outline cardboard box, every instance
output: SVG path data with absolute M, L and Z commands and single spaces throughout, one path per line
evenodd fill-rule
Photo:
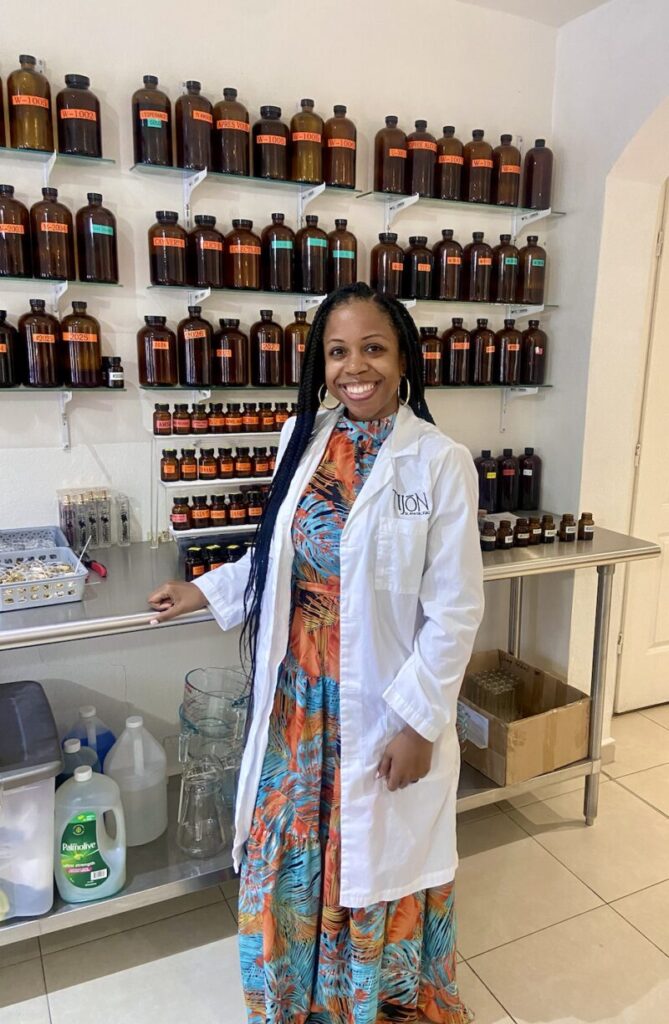
M 534 668 L 503 650 L 475 653 L 468 666 L 460 696 L 460 704 L 467 717 L 470 736 L 463 753 L 463 760 L 499 785 L 510 785 L 527 780 L 588 757 L 588 738 L 591 698 L 547 672 Z M 525 716 L 508 724 L 475 705 L 468 695 L 472 688 L 467 678 L 472 674 L 497 668 L 507 671 L 523 682 L 518 696 Z

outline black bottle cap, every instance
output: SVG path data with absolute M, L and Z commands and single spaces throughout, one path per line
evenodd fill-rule
M 185 84 L 186 88 L 189 93 L 199 93 L 201 90 L 201 83 L 196 80 L 188 80 Z
M 19 55 L 19 64 L 27 64 L 35 67 L 37 62 L 35 56 L 30 55 L 21 54 L 23 55 Z
M 525 455 L 531 456 L 534 455 L 534 448 L 532 447 L 525 447 L 524 451 Z
M 481 141 L 484 137 L 484 130 L 481 129 L 477 129 L 472 131 L 472 136 L 475 141 Z
M 503 145 L 510 145 L 512 141 L 512 134 L 503 134 L 500 136 L 500 140 Z
M 253 221 L 246 219 L 233 219 L 232 224 L 233 228 L 236 229 L 251 230 L 253 226 Z
M 276 212 L 271 214 L 272 221 L 275 223 L 283 223 L 285 220 L 285 214 Z
M 484 236 L 484 232 L 476 231 L 478 232 L 473 232 L 472 237 L 474 242 L 480 242 L 483 240 Z
M 260 113 L 262 118 L 271 119 L 281 119 L 281 107 L 270 105 L 266 105 L 260 107 Z
M 313 108 L 315 104 L 314 99 L 304 98 L 300 102 L 301 108 Z
M 503 244 L 509 244 L 511 239 L 511 235 L 509 234 L 501 234 L 500 237 L 500 242 Z
M 539 328 L 540 322 L 539 320 L 532 320 L 532 319 L 528 321 L 528 323 L 530 328 Z
M 529 235 L 527 239 L 528 244 L 531 245 L 536 245 L 538 242 L 538 236 L 536 235 Z
M 348 220 L 340 218 L 335 220 L 335 225 L 338 230 L 345 230 L 347 226 Z
M 450 138 L 454 136 L 455 132 L 455 127 L 450 125 L 443 127 L 443 132 L 444 136 Z
M 429 326 L 425 327 L 420 327 L 420 334 L 436 334 L 438 331 L 438 327 L 434 326 Z
M 96 193 L 88 193 L 87 197 L 89 204 L 94 205 L 101 205 L 103 198 L 102 194 Z
M 456 317 L 452 318 L 452 325 L 455 327 L 462 327 L 463 323 L 463 318 L 459 317 Z
M 7 311 L 5 310 L 0 310 L 0 321 L 4 321 L 5 320 L 7 315 Z
M 535 148 L 544 148 L 546 145 L 546 140 L 542 138 L 535 140 Z
M 453 229 L 442 229 L 442 237 L 444 240 L 449 241 L 453 239 L 453 233 L 454 235 Z
M 391 232 L 383 232 L 379 234 L 379 241 L 386 243 L 396 243 L 398 237 L 397 233 Z
M 223 91 L 224 98 L 227 100 L 234 100 L 237 98 L 238 92 L 236 88 L 230 87 L 225 87 Z
M 67 87 L 78 89 L 88 89 L 90 86 L 90 78 L 84 75 L 76 74 L 65 75 L 65 83 Z
M 346 115 L 347 111 L 347 107 L 344 105 L 338 104 L 333 106 L 333 113 L 337 116 L 342 116 Z
M 153 326 L 165 326 L 167 318 L 165 316 L 151 315 L 145 315 L 144 319 L 146 324 Z
M 398 121 L 398 117 L 394 115 L 387 115 L 385 118 L 385 123 L 387 127 L 397 127 Z
M 143 84 L 148 88 L 155 88 L 158 86 L 159 80 L 157 76 L 151 75 L 143 75 Z
M 176 224 L 178 220 L 178 213 L 175 211 L 161 210 L 163 211 L 156 211 L 156 220 L 161 223 Z
M 188 312 L 191 317 L 200 317 L 202 307 L 199 305 L 194 305 L 192 306 L 188 306 Z
M 480 328 L 487 328 L 488 323 L 488 319 L 486 318 L 478 318 L 477 321 L 477 326 Z
M 44 198 L 50 198 L 57 199 L 58 193 L 58 189 L 51 187 L 42 187 L 42 194 Z
M 196 225 L 200 226 L 204 226 L 213 228 L 216 223 L 216 217 L 211 215 L 196 215 L 194 218 Z
M 0 184 L 0 195 L 13 196 L 15 191 L 14 186 L 7 184 Z
M 271 320 L 273 316 L 273 310 L 261 309 L 260 312 L 261 319 L 266 320 Z
M 299 322 L 306 322 L 307 312 L 306 310 L 295 310 L 294 313 L 295 320 Z
M 513 456 L 513 449 L 509 448 L 505 448 L 504 450 L 503 448 L 503 455 L 504 457 L 508 457 Z
M 416 130 L 421 131 L 426 131 L 427 127 L 427 120 L 420 119 L 415 121 L 415 126 Z
M 317 226 L 318 222 L 318 216 L 312 214 L 310 215 L 306 215 L 306 219 L 307 225 L 312 226 Z
M 45 310 L 45 300 L 41 299 L 30 299 L 29 301 L 32 310 L 37 312 Z
M 427 236 L 410 236 L 409 241 L 410 245 L 414 246 L 414 245 L 423 247 L 427 245 Z
M 480 455 L 484 458 L 490 458 L 491 456 L 491 450 L 482 450 Z
M 87 303 L 84 301 L 72 300 L 72 308 L 74 312 L 79 313 L 85 313 L 87 308 Z
M 240 323 L 239 319 L 231 318 L 220 318 L 219 321 L 220 326 L 224 328 L 228 328 L 237 329 Z

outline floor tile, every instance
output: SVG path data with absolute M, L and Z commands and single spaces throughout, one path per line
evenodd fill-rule
M 471 822 L 493 817 L 501 813 L 501 807 L 499 803 L 487 805 L 467 811 L 461 812 L 457 814 L 457 828 Z
M 456 877 L 456 903 L 458 919 L 458 949 L 466 960 L 482 952 L 598 906 L 601 901 L 505 814 L 465 825 L 459 832 L 460 867 Z
M 233 878 L 226 880 L 220 884 L 220 888 L 225 898 L 237 897 L 239 890 L 239 874 Z
M 612 907 L 634 926 L 646 937 L 659 947 L 669 956 L 669 880 L 626 897 L 611 904 Z
M 510 811 L 509 817 L 528 831 L 546 849 L 605 901 L 609 902 L 669 878 L 669 820 L 616 783 L 601 786 L 598 817 L 593 827 L 586 826 L 582 816 L 582 798 L 578 792 Z
M 467 964 L 463 963 L 457 966 L 457 979 L 460 996 L 464 1004 L 473 1014 L 475 1018 L 475 1024 L 514 1024 L 512 1019 L 498 1002 L 471 968 Z
M 226 902 L 236 922 L 238 922 L 238 907 L 236 899 L 230 898 Z
M 620 785 L 631 792 L 669 817 L 669 763 L 657 767 L 622 777 L 618 780 Z
M 645 717 L 651 720 L 669 730 L 669 704 L 664 704 L 649 708 L 641 709 L 640 713 Z
M 0 946 L 0 969 L 18 963 L 40 957 L 40 949 L 38 939 L 34 938 L 17 942 L 7 945 Z
M 39 959 L 33 959 L 0 969 L 0 1024 L 49 1024 L 48 1004 L 45 992 L 42 966 Z
M 669 959 L 607 906 L 588 913 L 474 958 L 471 966 L 519 1024 L 537 1024 L 547 1022 L 558 1024 L 666 1024 L 669 1001 Z
M 506 812 L 512 808 L 520 808 L 540 801 L 544 801 L 573 792 L 579 792 L 584 796 L 585 788 L 585 778 L 578 778 L 555 784 L 544 786 L 505 801 L 500 802 L 500 808 Z M 608 777 L 600 772 L 600 786 L 609 781 Z
M 616 742 L 615 761 L 605 766 L 604 770 L 609 777 L 617 778 L 662 764 L 669 763 L 669 739 L 666 728 L 638 712 L 631 712 L 626 714 L 614 716 L 611 728 L 612 735 Z

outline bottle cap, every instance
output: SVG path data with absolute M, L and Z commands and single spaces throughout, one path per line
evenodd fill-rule
M 505 327 L 510 329 L 514 327 L 515 323 L 515 319 L 505 319 L 504 322 Z
M 472 237 L 474 242 L 480 242 L 483 240 L 484 236 L 484 232 L 476 231 L 478 232 L 473 232 Z
M 524 451 L 525 455 L 529 455 L 530 456 L 534 454 L 534 448 L 532 447 L 525 447 Z
M 234 329 L 238 328 L 239 324 L 239 319 L 229 318 L 220 318 L 219 323 L 221 327 Z
M 14 193 L 14 186 L 7 184 L 0 184 L 0 195 L 6 195 L 11 197 Z
M 92 779 L 93 772 L 92 768 L 89 764 L 84 766 L 79 766 L 75 769 L 73 777 L 77 783 L 84 783 Z
M 452 318 L 452 325 L 455 327 L 461 327 L 463 324 L 463 318 L 459 317 L 456 317 Z
M 158 86 L 159 80 L 157 76 L 151 75 L 143 75 L 143 84 L 148 88 L 155 88 Z
M 503 145 L 510 145 L 512 141 L 512 134 L 501 134 L 500 140 Z
M 88 719 L 92 718 L 96 716 L 96 707 L 91 705 L 87 705 L 79 708 L 80 717 L 84 719 Z
M 348 222 L 347 219 L 340 218 L 335 220 L 335 225 L 338 230 L 345 230 Z
M 126 720 L 125 724 L 127 729 L 134 730 L 143 728 L 143 717 L 139 715 L 134 716 L 129 716 Z
M 295 320 L 299 322 L 305 322 L 307 315 L 307 310 L 295 310 L 294 313 Z
M 101 193 L 87 193 L 87 197 L 89 204 L 94 205 L 99 205 L 102 203 L 103 197 Z
M 77 313 L 85 313 L 87 308 L 87 302 L 77 300 L 73 300 L 72 305 L 73 311 Z
M 188 312 L 191 317 L 200 317 L 202 307 L 199 305 L 188 306 Z
M 347 111 L 347 107 L 344 105 L 338 104 L 333 106 L 333 113 L 337 116 L 342 116 L 346 115 Z
M 272 213 L 271 216 L 273 223 L 283 223 L 285 220 L 285 213 Z
M 42 194 L 44 198 L 50 198 L 57 199 L 58 193 L 58 189 L 51 187 L 42 187 Z
M 165 316 L 151 315 L 145 315 L 144 319 L 146 324 L 153 326 L 161 326 L 165 325 L 167 319 Z
M 261 309 L 260 311 L 260 315 L 263 320 L 271 320 L 273 315 L 273 310 Z
M 535 148 L 544 148 L 546 145 L 546 140 L 542 138 L 535 140 Z
M 24 54 L 19 56 L 19 60 L 20 64 L 27 64 L 35 67 L 37 62 L 35 57 L 31 55 L 26 55 Z
M 394 115 L 387 115 L 385 118 L 385 123 L 387 127 L 396 127 L 398 123 L 398 117 Z
M 420 333 L 429 334 L 433 334 L 439 331 L 437 327 L 426 326 L 424 327 L 420 327 Z
M 482 450 L 480 455 L 484 458 L 490 458 L 491 456 L 491 450 Z
M 251 230 L 253 226 L 253 221 L 246 219 L 233 219 L 232 224 L 233 228 L 237 230 L 240 229 L 247 230 Z
M 415 245 L 423 247 L 427 245 L 427 236 L 409 236 L 409 242 L 411 246 Z
M 313 99 L 304 98 L 300 100 L 300 104 L 303 109 L 308 108 L 313 108 L 315 104 Z
M 88 89 L 90 86 L 90 78 L 84 75 L 76 74 L 65 75 L 65 83 L 67 87 L 78 89 Z
M 307 225 L 312 226 L 317 226 L 318 222 L 318 216 L 312 214 L 310 215 L 306 215 L 306 219 Z
M 501 234 L 500 237 L 500 242 L 503 244 L 509 244 L 511 239 L 511 235 L 509 234 Z
M 415 121 L 415 126 L 416 130 L 421 131 L 425 131 L 427 128 L 427 120 L 420 119 Z
M 488 319 L 486 318 L 481 318 L 477 319 L 477 326 L 481 328 L 486 328 L 488 324 Z
M 223 90 L 224 99 L 229 100 L 234 100 L 237 98 L 238 92 L 236 88 L 230 87 L 225 87 Z
M 38 312 L 43 312 L 45 309 L 45 300 L 41 299 L 35 299 L 31 298 L 29 301 L 32 310 Z
M 386 243 L 396 243 L 398 237 L 397 233 L 391 232 L 383 232 L 379 234 L 379 241 Z
M 5 320 L 7 315 L 7 311 L 5 310 L 0 310 L 0 321 L 4 321 Z
M 506 457 L 511 457 L 513 454 L 513 449 L 509 448 L 504 448 L 503 451 L 503 456 Z
M 281 107 L 270 105 L 266 105 L 261 107 L 260 110 L 261 117 L 267 119 L 281 119 Z
M 163 211 L 156 211 L 156 218 L 159 223 L 176 224 L 178 221 L 178 213 L 175 211 L 161 210 Z
M 443 127 L 443 132 L 444 136 L 450 138 L 454 136 L 455 132 L 455 126 L 448 125 Z
M 529 235 L 527 239 L 528 244 L 531 245 L 536 245 L 538 242 L 538 236 L 536 235 Z
M 201 83 L 196 80 L 188 80 L 185 84 L 186 88 L 189 93 L 199 93 L 201 89 Z
M 477 129 L 472 131 L 472 136 L 475 141 L 481 141 L 484 137 L 484 130 L 481 129 Z
M 71 738 L 65 740 L 63 745 L 63 749 L 65 753 L 73 754 L 78 752 L 81 748 L 81 741 L 77 738 Z
M 453 229 L 442 229 L 442 238 L 447 241 L 452 240 L 454 234 Z
M 538 328 L 540 324 L 540 320 L 530 320 L 528 321 L 530 329 L 531 328 Z
M 210 227 L 214 227 L 216 223 L 216 217 L 211 215 L 196 215 L 194 218 L 196 225 Z

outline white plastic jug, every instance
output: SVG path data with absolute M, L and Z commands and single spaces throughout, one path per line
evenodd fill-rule
M 106 758 L 104 772 L 118 784 L 125 815 L 127 839 L 127 846 L 136 846 L 151 842 L 167 829 L 167 757 L 163 748 L 144 727 L 142 716 L 131 716 L 126 721 L 126 727 Z
M 66 902 L 76 903 L 105 898 L 118 892 L 125 884 L 126 856 L 125 824 L 119 789 L 114 781 L 99 774 L 94 774 L 90 765 L 76 768 L 73 778 L 64 783 L 56 792 L 55 805 L 55 851 L 54 863 L 56 884 L 61 897 Z M 113 817 L 114 830 L 111 834 L 106 828 L 105 816 Z

